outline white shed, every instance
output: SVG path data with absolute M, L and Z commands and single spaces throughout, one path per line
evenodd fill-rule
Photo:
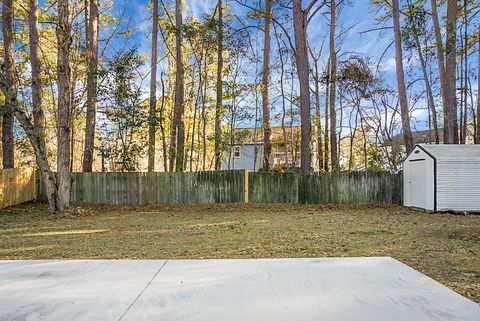
M 446 211 L 467 212 L 480 212 L 480 145 L 423 145 L 416 145 L 414 149 L 404 162 L 403 181 L 404 206 L 436 212 Z

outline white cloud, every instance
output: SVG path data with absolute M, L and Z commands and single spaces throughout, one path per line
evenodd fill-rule
M 395 71 L 396 69 L 396 64 L 395 57 L 389 57 L 391 58 L 384 59 L 380 65 L 380 68 L 382 72 L 388 72 Z
M 215 6 L 216 2 L 213 0 L 187 0 L 187 6 L 188 10 L 187 15 L 192 16 L 200 17 L 207 13 L 213 12 L 212 11 Z

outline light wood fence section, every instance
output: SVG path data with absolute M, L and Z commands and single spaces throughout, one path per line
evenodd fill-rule
M 36 198 L 36 194 L 35 169 L 31 168 L 17 168 L 13 169 L 6 169 L 0 170 L 0 208 L 3 208 L 35 200 Z

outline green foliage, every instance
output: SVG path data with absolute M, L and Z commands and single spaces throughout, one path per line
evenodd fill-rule
M 106 69 L 102 72 L 107 75 L 106 80 L 101 88 L 100 92 L 106 102 L 101 110 L 105 116 L 106 120 L 102 125 L 104 131 L 100 151 L 102 155 L 106 155 L 119 167 L 112 170 L 134 171 L 137 170 L 137 162 L 139 157 L 143 156 L 146 142 L 145 136 L 146 124 L 148 124 L 148 113 L 144 99 L 142 98 L 143 92 L 142 88 L 138 81 L 139 69 L 144 65 L 144 61 L 137 53 L 136 48 L 132 50 L 116 55 L 112 61 L 107 64 Z
M 416 50 L 420 49 L 419 46 L 426 47 L 421 49 L 427 55 L 432 56 L 434 53 L 434 43 L 433 34 L 428 31 L 427 25 L 430 18 L 429 14 L 425 8 L 425 0 L 419 0 L 412 3 L 410 0 L 404 10 L 404 25 L 402 29 L 402 40 L 407 50 Z

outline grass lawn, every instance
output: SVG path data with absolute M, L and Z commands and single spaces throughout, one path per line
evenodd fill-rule
M 480 302 L 480 216 L 433 215 L 413 211 L 395 206 L 304 206 L 282 205 L 221 205 L 199 206 L 97 207 L 85 208 L 88 215 L 71 218 L 55 218 L 48 213 L 44 205 L 27 204 L 21 206 L 0 210 L 0 259 L 94 259 L 239 258 L 353 256 L 391 256 L 424 273 L 474 301 Z

